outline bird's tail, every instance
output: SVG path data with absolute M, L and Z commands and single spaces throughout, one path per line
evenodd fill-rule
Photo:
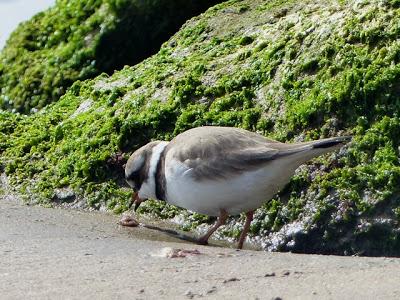
M 353 138 L 350 136 L 343 136 L 341 137 L 337 137 L 322 139 L 315 141 L 307 142 L 303 143 L 306 144 L 311 145 L 313 149 L 330 149 L 333 147 L 340 147 L 351 140 Z
M 304 142 L 291 144 L 291 148 L 279 153 L 284 156 L 289 156 L 300 165 L 313 158 L 338 149 L 351 140 L 353 138 L 350 136 L 343 136 L 341 137 L 336 137 L 317 140 L 308 142 Z

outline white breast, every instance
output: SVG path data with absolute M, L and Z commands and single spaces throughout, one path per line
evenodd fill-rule
M 165 167 L 167 200 L 171 204 L 199 213 L 214 216 L 218 216 L 221 209 L 226 210 L 230 215 L 234 215 L 253 210 L 261 206 L 263 202 L 270 199 L 287 183 L 294 172 L 293 162 L 289 168 L 287 162 L 283 161 L 272 161 L 264 167 L 254 171 L 244 172 L 237 176 L 228 179 L 195 181 L 191 175 L 191 169 L 180 162 L 175 160 L 169 160 Z

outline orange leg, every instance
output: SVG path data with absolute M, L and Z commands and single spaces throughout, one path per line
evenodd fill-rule
M 247 234 L 250 228 L 250 225 L 253 219 L 254 210 L 246 213 L 246 221 L 240 237 L 239 240 L 237 248 L 240 249 L 242 249 L 244 241 L 245 241 Z
M 206 234 L 199 238 L 201 239 L 198 240 L 198 244 L 205 245 L 207 245 L 209 237 L 221 226 L 224 225 L 228 217 L 228 215 L 226 211 L 222 209 L 220 211 L 220 215 L 215 225 L 208 230 Z

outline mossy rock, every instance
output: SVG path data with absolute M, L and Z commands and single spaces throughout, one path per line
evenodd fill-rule
M 202 15 L 191 20 L 165 44 L 157 54 L 134 66 L 126 67 L 110 76 L 103 74 L 92 80 L 75 82 L 65 96 L 39 113 L 28 117 L 0 115 L 0 132 L 6 140 L 0 144 L 1 162 L 13 185 L 37 201 L 53 201 L 57 196 L 56 190 L 67 186 L 94 207 L 107 207 L 119 212 L 127 209 L 131 191 L 123 184 L 122 164 L 132 151 L 151 140 L 171 138 L 189 128 L 205 125 L 235 126 L 258 132 L 282 141 L 306 140 L 343 134 L 354 134 L 354 140 L 340 151 L 317 159 L 299 168 L 288 186 L 275 198 L 258 210 L 251 229 L 251 238 L 266 249 L 309 253 L 375 255 L 400 255 L 400 165 L 399 161 L 400 111 L 400 45 L 398 41 L 400 9 L 397 1 L 288 1 L 244 0 L 227 2 L 215 6 Z M 152 202 L 142 209 L 169 218 L 182 214 L 180 210 Z M 233 219 L 222 235 L 236 237 L 241 219 Z M 210 220 L 197 215 L 193 217 L 186 215 L 187 229 Z
M 58 0 L 54 7 L 38 14 L 28 21 L 23 23 L 12 34 L 0 55 L 0 108 L 26 113 L 34 112 L 52 102 L 57 101 L 76 80 L 82 80 L 95 77 L 103 72 L 110 74 L 126 65 L 132 65 L 157 52 L 161 46 L 185 21 L 221 1 L 213 0 L 181 0 L 177 1 L 157 0 L 151 1 L 129 0 Z

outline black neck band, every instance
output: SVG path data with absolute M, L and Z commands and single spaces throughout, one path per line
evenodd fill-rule
M 157 199 L 165 201 L 166 188 L 165 169 L 165 152 L 166 146 L 161 153 L 156 167 L 155 178 L 155 189 Z

